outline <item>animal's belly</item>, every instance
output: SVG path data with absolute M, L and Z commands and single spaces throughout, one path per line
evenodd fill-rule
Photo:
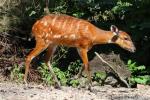
M 54 44 L 58 45 L 62 45 L 72 47 L 82 48 L 87 47 L 91 45 L 91 41 L 84 39 L 65 39 L 61 38 L 63 39 L 59 38 L 61 39 L 54 40 Z

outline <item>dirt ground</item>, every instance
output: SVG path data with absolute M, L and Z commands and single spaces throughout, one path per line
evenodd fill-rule
M 45 87 L 41 85 L 33 84 L 31 83 L 27 89 L 24 84 L 20 84 L 9 82 L 0 82 L 0 100 L 150 100 L 150 87 L 145 87 L 141 89 L 133 88 L 128 89 L 126 88 L 115 88 L 108 86 L 97 86 L 93 87 L 91 93 L 90 91 L 83 88 L 79 89 L 78 88 L 66 87 L 62 87 L 61 91 L 52 87 Z

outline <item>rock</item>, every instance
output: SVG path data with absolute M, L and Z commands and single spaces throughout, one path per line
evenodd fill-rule
M 119 81 L 121 80 L 116 76 L 118 76 L 122 79 L 126 79 L 130 77 L 131 76 L 131 72 L 129 71 L 127 67 L 124 63 L 120 58 L 120 56 L 113 53 L 109 53 L 111 54 L 100 54 L 101 57 L 106 61 L 114 67 L 112 68 L 116 71 L 115 72 L 107 65 L 100 60 L 96 55 L 93 60 L 91 60 L 89 64 L 90 64 L 92 72 L 92 74 L 93 74 L 98 71 L 105 72 L 106 72 L 108 76 L 107 76 L 108 78 L 106 82 L 106 84 L 111 83 L 109 84 L 115 85 L 117 83 L 122 84 L 123 83 Z M 112 82 L 110 82 L 111 79 Z M 117 71 L 117 75 L 116 73 Z M 108 81 L 109 80 L 109 83 Z M 117 82 L 116 81 L 117 79 Z

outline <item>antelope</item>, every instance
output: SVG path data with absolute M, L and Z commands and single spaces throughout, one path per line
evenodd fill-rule
M 135 52 L 136 49 L 129 35 L 125 32 L 118 29 L 115 25 L 111 25 L 110 30 L 110 31 L 103 30 L 95 26 L 89 22 L 85 20 L 62 14 L 49 14 L 40 19 L 36 21 L 32 28 L 32 34 L 35 38 L 36 42 L 36 46 L 35 47 L 29 54 L 26 59 L 25 64 L 25 70 L 24 81 L 27 85 L 27 78 L 29 70 L 29 67 L 32 60 L 34 58 L 47 48 L 45 62 L 47 66 L 48 66 L 51 73 L 55 82 L 56 87 L 60 88 L 60 84 L 57 78 L 52 69 L 52 67 L 50 63 L 50 60 L 55 51 L 57 46 L 62 45 L 70 47 L 76 47 L 79 54 L 82 60 L 84 65 L 77 76 L 78 76 L 79 78 L 83 71 L 85 71 L 87 75 L 89 86 L 91 86 L 91 77 L 90 68 L 88 62 L 88 58 L 87 53 L 90 49 L 93 46 L 97 44 L 109 44 L 111 43 L 116 44 L 125 49 L 131 52 Z

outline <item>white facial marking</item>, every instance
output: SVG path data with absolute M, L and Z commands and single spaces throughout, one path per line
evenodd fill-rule
M 108 43 L 112 43 L 112 41 L 110 40 L 108 40 Z
M 113 32 L 114 35 L 117 35 L 116 32 Z

